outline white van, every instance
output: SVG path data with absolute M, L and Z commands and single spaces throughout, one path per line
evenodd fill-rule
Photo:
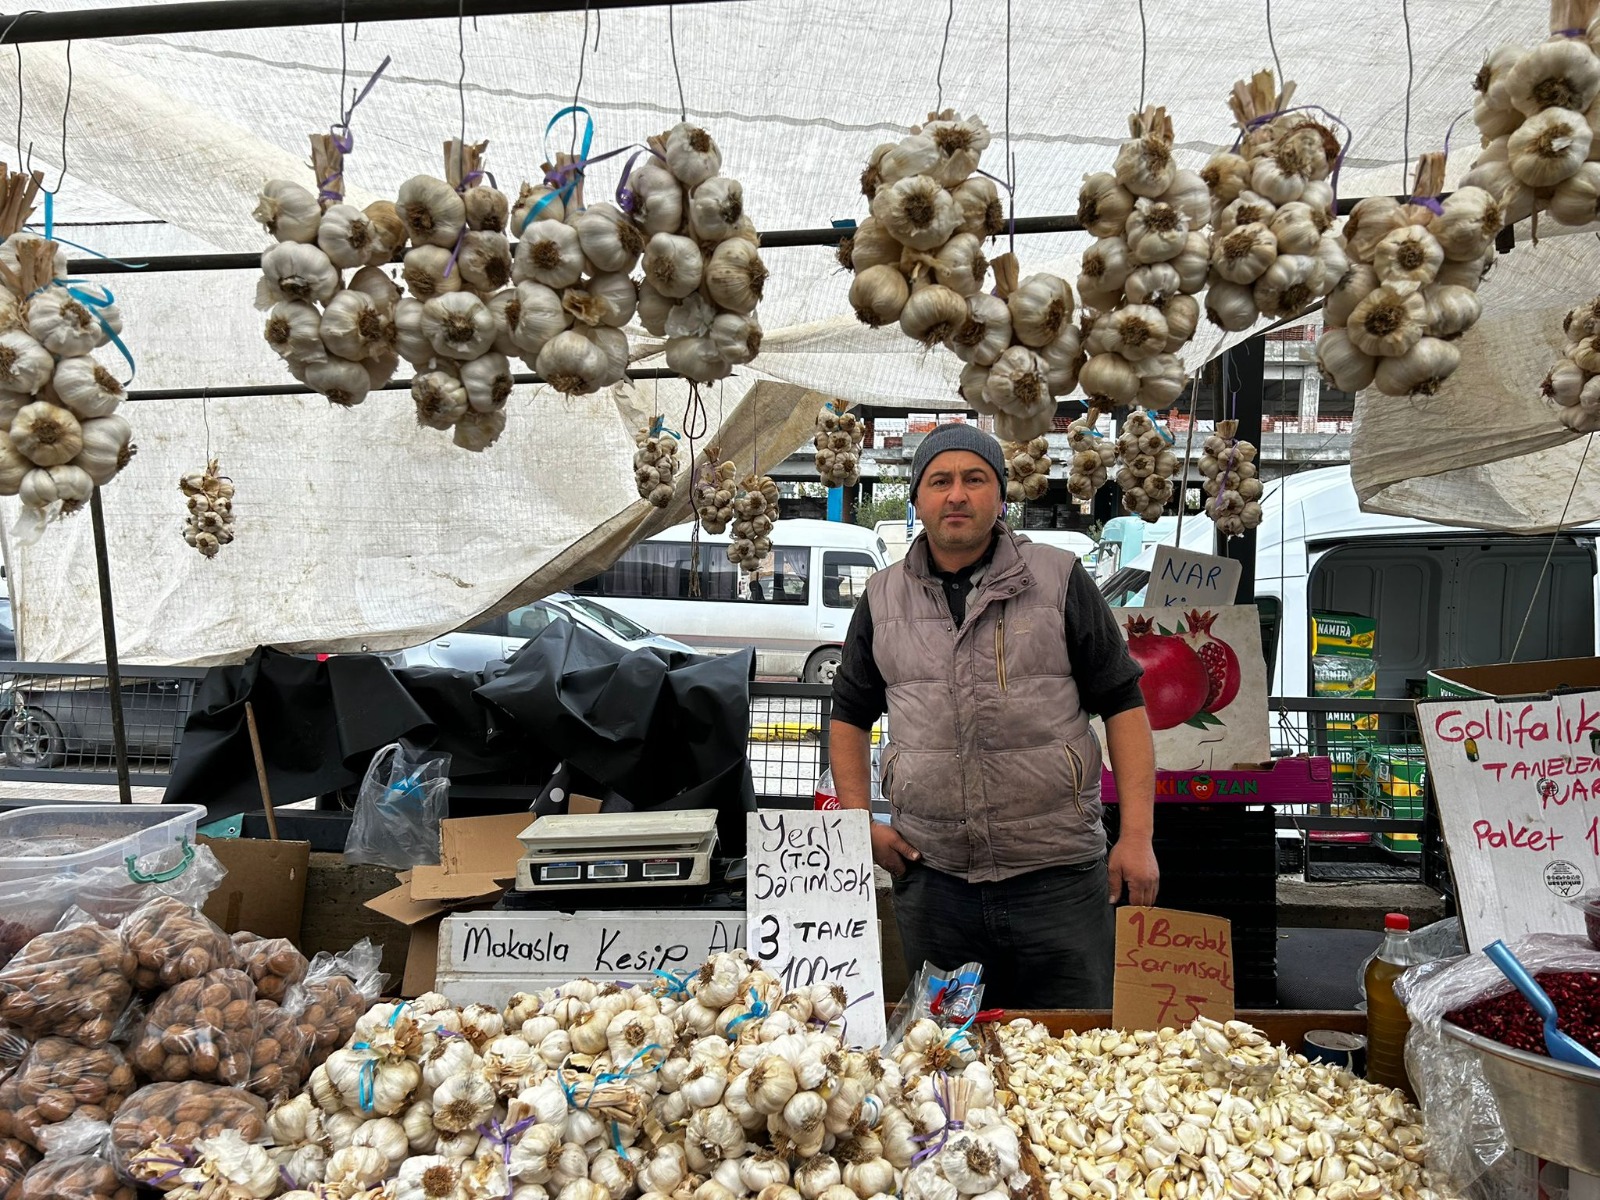
M 605 572 L 572 588 L 578 596 L 591 596 L 645 626 L 705 652 L 727 652 L 754 646 L 758 674 L 790 677 L 816 683 L 832 683 L 852 611 L 871 574 L 889 565 L 883 539 L 875 532 L 852 524 L 789 518 L 775 524 L 772 551 L 757 572 L 742 572 L 726 558 L 730 536 L 699 533 L 699 597 L 690 597 L 691 525 L 676 526 L 630 548 Z
M 1514 652 L 1518 661 L 1587 656 L 1597 650 L 1596 529 L 1570 529 L 1555 539 L 1475 530 L 1361 511 L 1346 466 L 1305 471 L 1267 484 L 1257 542 L 1256 595 L 1269 662 L 1269 693 L 1292 698 L 1309 696 L 1309 618 L 1312 611 L 1352 612 L 1377 620 L 1378 695 L 1403 698 L 1420 686 L 1431 668 L 1506 663 Z M 1113 606 L 1141 605 L 1155 551 L 1149 547 L 1102 583 L 1101 590 Z M 1204 516 L 1185 518 L 1180 545 L 1187 550 L 1214 553 L 1215 529 Z M 1529 610 L 1547 553 L 1551 558 L 1536 604 Z

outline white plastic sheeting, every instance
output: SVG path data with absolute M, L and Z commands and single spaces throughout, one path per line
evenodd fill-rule
M 519 388 L 505 438 L 483 456 L 455 450 L 441 434 L 413 428 L 406 393 L 376 395 L 354 412 L 332 412 L 314 398 L 209 402 L 210 445 L 238 486 L 238 541 L 207 563 L 181 543 L 178 473 L 203 466 L 207 443 L 198 401 L 132 405 L 140 456 L 105 493 L 122 640 L 129 659 L 172 662 L 236 661 L 258 642 L 331 649 L 406 645 L 532 595 L 572 572 L 574 543 L 586 565 L 617 551 L 645 510 L 632 498 L 632 425 L 607 398 L 577 401 Z M 305 136 L 337 119 L 341 96 L 340 29 L 322 27 L 75 42 L 61 234 L 110 255 L 263 248 L 265 237 L 249 217 L 258 185 L 274 175 L 311 181 Z M 750 1 L 676 8 L 677 56 L 688 115 L 712 130 L 760 228 L 813 227 L 866 214 L 855 178 L 874 144 L 897 137 L 933 105 L 946 11 L 944 4 Z M 465 89 L 454 21 L 383 23 L 348 29 L 348 90 L 389 54 L 393 65 L 354 117 L 355 147 L 345 166 L 351 197 L 391 196 L 410 174 L 439 171 L 442 142 L 464 132 L 491 141 L 487 164 L 510 193 L 573 135 L 564 125 L 545 142 L 548 116 L 577 96 L 595 116 L 595 153 L 639 142 L 675 122 L 679 111 L 665 8 L 589 15 L 589 42 L 578 88 L 583 13 L 485 18 L 463 25 Z M 943 74 L 943 103 L 984 115 L 997 135 L 984 166 L 1002 175 L 1008 107 L 1018 216 L 1070 213 L 1084 173 L 1107 168 L 1141 94 L 1141 27 L 1134 0 L 1029 5 L 957 0 Z M 954 360 L 920 350 L 894 330 L 865 331 L 847 315 L 846 280 L 827 247 L 766 250 L 772 274 L 760 315 L 768 335 L 756 367 L 713 397 L 720 411 L 757 378 L 775 382 L 760 401 L 767 462 L 802 441 L 822 395 L 931 408 L 953 404 Z M 1340 193 L 1394 192 L 1404 186 L 1407 64 L 1399 5 L 1373 0 L 1340 6 L 1277 0 L 1272 12 L 1278 55 L 1302 102 L 1336 112 L 1355 134 Z M 283 369 L 261 342 L 248 272 L 115 278 L 143 388 L 280 382 Z M 1232 83 L 1270 61 L 1263 7 L 1148 1 L 1147 99 L 1171 111 L 1184 164 L 1194 166 L 1234 139 L 1224 98 Z M 1440 145 L 1486 49 L 1541 34 L 1541 8 L 1438 0 L 1413 7 L 1409 153 Z M 36 658 L 97 658 L 98 624 L 87 518 L 54 526 L 36 546 L 7 553 L 24 652 Z M 68 73 L 64 45 L 23 47 L 22 141 L 54 176 Z M 1085 235 L 1018 238 L 1023 273 L 1047 268 L 1075 279 Z M 1490 283 L 1477 339 L 1518 317 Z M 0 70 L 0 127 L 18 105 L 17 76 Z M 622 157 L 594 168 L 590 199 L 614 188 Z M 1188 354 L 1191 366 L 1227 344 L 1203 333 Z M 1467 168 L 1471 131 L 1463 121 L 1451 181 Z M 49 11 L 83 8 L 82 0 L 41 0 Z

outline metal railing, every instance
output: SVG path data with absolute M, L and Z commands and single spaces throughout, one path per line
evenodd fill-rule
M 1276 807 L 1277 828 L 1300 833 L 1301 858 L 1287 869 L 1303 869 L 1308 879 L 1417 880 L 1448 890 L 1449 882 L 1411 701 L 1272 698 L 1269 703 L 1274 754 L 1327 754 L 1335 760 L 1335 794 L 1332 804 Z M 108 689 L 104 664 L 0 664 L 0 780 L 47 784 L 109 784 L 115 781 Z M 756 796 L 763 807 L 810 807 L 816 780 L 828 761 L 831 690 L 826 685 L 758 682 L 751 684 L 751 715 L 748 751 Z M 166 785 L 203 669 L 123 666 L 122 691 L 129 750 L 130 780 L 136 787 Z
M 105 664 L 0 663 L 0 780 L 51 784 L 116 783 L 110 692 Z M 121 691 L 131 784 L 138 786 L 164 786 L 180 745 L 197 686 L 207 673 L 204 669 L 121 665 Z

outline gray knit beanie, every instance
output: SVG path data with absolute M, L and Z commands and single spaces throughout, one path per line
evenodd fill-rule
M 911 480 L 910 500 L 914 503 L 918 486 L 925 471 L 936 456 L 947 451 L 968 451 L 982 457 L 994 471 L 1003 496 L 1005 491 L 1007 472 L 1001 445 L 995 438 L 979 430 L 975 425 L 967 423 L 941 424 L 923 438 L 914 455 Z

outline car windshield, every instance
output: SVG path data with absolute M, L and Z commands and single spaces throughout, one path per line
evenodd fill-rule
M 1108 604 L 1114 607 L 1138 607 L 1142 605 L 1150 573 L 1142 569 L 1126 567 L 1118 570 L 1102 583 L 1100 589 Z
M 577 597 L 569 597 L 558 602 L 603 625 L 627 640 L 642 640 L 653 636 L 651 631 L 612 609 L 588 599 Z

